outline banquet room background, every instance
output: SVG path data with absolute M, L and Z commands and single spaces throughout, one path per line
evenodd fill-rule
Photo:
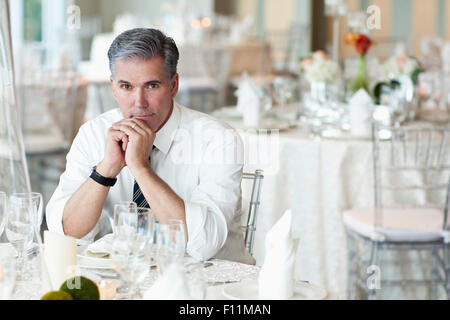
M 366 134 L 346 135 L 350 130 L 348 109 L 337 107 L 323 116 L 314 111 L 315 119 L 307 102 L 325 95 L 325 100 L 349 101 L 346 84 L 357 72 L 358 55 L 353 46 L 346 44 L 348 32 L 367 33 L 375 44 L 368 51 L 366 62 L 371 88 L 379 79 L 376 74 L 391 57 L 406 56 L 414 57 L 424 70 L 414 86 L 418 97 L 416 109 L 404 115 L 406 120 L 422 119 L 436 111 L 440 122 L 450 123 L 450 79 L 445 87 L 439 87 L 435 74 L 444 64 L 444 49 L 450 55 L 450 0 L 334 0 L 167 0 L 12 0 L 10 10 L 18 100 L 32 191 L 42 192 L 46 204 L 55 189 L 65 164 L 65 155 L 81 123 L 117 106 L 110 92 L 108 63 L 106 53 L 111 42 L 118 33 L 133 27 L 158 27 L 176 40 L 180 50 L 180 89 L 176 101 L 221 119 L 236 128 L 243 139 L 245 147 L 244 171 L 264 170 L 264 179 L 257 222 L 254 255 L 258 265 L 264 260 L 264 236 L 286 209 L 293 209 L 294 233 L 301 240 L 296 256 L 296 276 L 322 285 L 342 296 L 347 297 L 347 245 L 342 212 L 354 206 L 373 205 L 372 144 Z M 343 91 L 329 86 L 329 92 L 315 91 L 301 62 L 314 54 L 339 65 Z M 261 120 L 252 125 L 239 103 L 241 99 L 258 103 Z M 54 72 L 50 75 L 39 72 L 50 65 Z

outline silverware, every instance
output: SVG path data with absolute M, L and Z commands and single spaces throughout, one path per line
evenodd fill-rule
M 216 286 L 226 284 L 235 283 L 240 281 L 210 281 L 212 282 L 207 282 L 207 285 L 210 286 Z

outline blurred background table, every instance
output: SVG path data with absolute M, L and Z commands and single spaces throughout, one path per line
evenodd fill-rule
M 262 264 L 265 256 L 265 235 L 288 208 L 292 209 L 293 217 L 293 235 L 300 240 L 296 255 L 295 279 L 307 279 L 329 289 L 344 297 L 347 291 L 348 271 L 347 241 L 342 214 L 345 210 L 355 207 L 374 207 L 373 181 L 372 136 L 355 136 L 348 132 L 336 130 L 320 130 L 301 120 L 293 120 L 295 111 L 285 112 L 273 110 L 266 113 L 266 117 L 258 128 L 245 127 L 237 109 L 228 107 L 213 114 L 237 129 L 243 140 L 246 152 L 244 171 L 249 172 L 256 169 L 264 169 L 264 180 L 261 192 L 261 202 L 258 214 L 254 247 L 254 255 L 258 264 Z M 408 125 L 426 125 L 426 122 L 415 122 Z

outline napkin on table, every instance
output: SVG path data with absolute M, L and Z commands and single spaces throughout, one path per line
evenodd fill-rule
M 268 232 L 265 239 L 266 253 L 265 259 L 259 274 L 258 283 L 259 297 L 263 299 L 287 299 L 293 296 L 294 292 L 294 273 L 295 255 L 298 242 L 298 239 L 293 239 L 291 231 L 292 219 L 292 214 L 291 210 L 287 210 L 272 228 Z
M 187 282 L 183 270 L 183 266 L 176 263 L 172 263 L 174 264 L 169 265 L 166 271 L 162 275 L 154 284 L 154 285 L 145 292 L 143 296 L 145 300 L 192 300 L 188 287 Z
M 371 135 L 372 124 L 371 124 L 374 107 L 374 103 L 367 91 L 363 89 L 359 89 L 350 99 L 349 104 L 349 115 L 351 128 L 351 132 L 356 135 Z
M 95 257 L 100 258 L 109 258 L 111 254 L 112 250 L 112 244 L 114 236 L 111 232 L 110 234 L 107 234 L 101 238 L 96 241 L 92 243 L 87 247 L 85 252 L 87 256 Z
M 237 109 L 242 113 L 245 126 L 255 127 L 259 125 L 261 118 L 261 102 L 259 98 L 257 86 L 253 82 L 250 78 L 247 73 L 244 73 L 235 94 L 237 97 Z

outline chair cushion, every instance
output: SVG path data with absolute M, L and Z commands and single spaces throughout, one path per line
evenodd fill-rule
M 385 241 L 400 242 L 425 242 L 434 241 L 442 239 L 443 214 L 442 210 L 437 209 L 417 208 L 397 208 L 393 209 L 384 209 L 382 217 L 382 227 L 374 227 L 375 213 L 374 209 L 352 209 L 344 212 L 344 224 L 349 228 L 360 235 L 374 239 L 382 235 Z

